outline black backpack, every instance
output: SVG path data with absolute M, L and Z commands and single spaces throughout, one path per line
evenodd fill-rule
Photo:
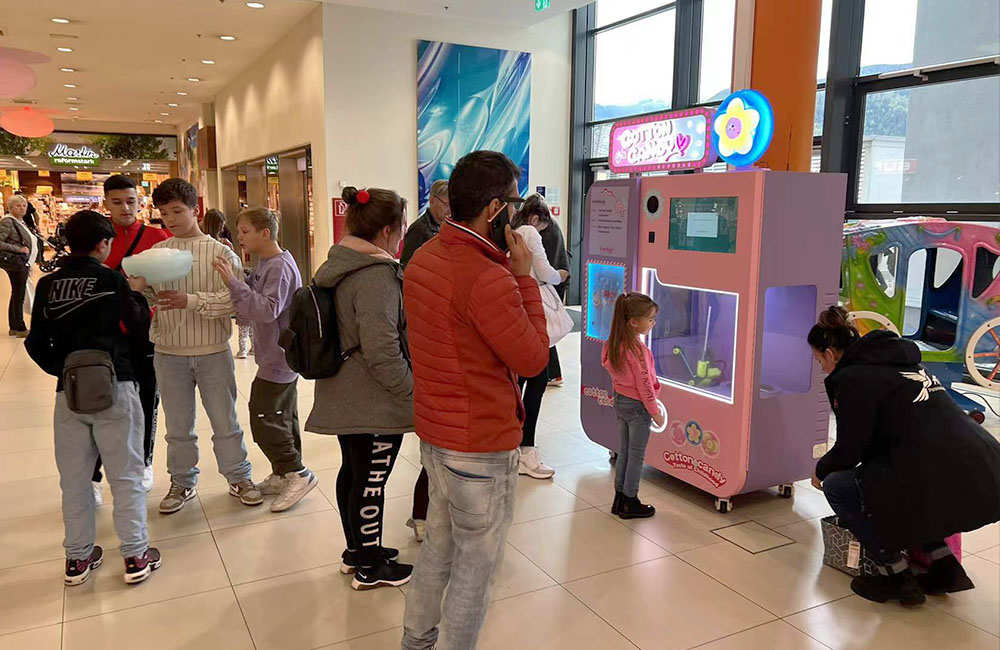
M 322 379 L 333 377 L 354 352 L 359 351 L 360 345 L 342 352 L 335 308 L 334 289 L 320 287 L 311 282 L 294 293 L 290 307 L 290 319 L 288 328 L 280 335 L 279 344 L 285 352 L 286 362 L 291 369 L 307 379 Z

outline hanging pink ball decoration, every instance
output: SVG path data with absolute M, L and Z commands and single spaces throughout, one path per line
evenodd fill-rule
M 37 84 L 37 75 L 28 65 L 45 63 L 51 60 L 50 56 L 37 52 L 14 48 L 0 47 L 0 98 L 13 98 L 21 96 L 33 89 Z
M 54 122 L 48 117 L 28 107 L 5 111 L 0 119 L 0 127 L 14 135 L 29 138 L 39 138 L 44 137 L 52 133 L 55 127 Z
M 37 84 L 37 75 L 28 65 L 15 59 L 0 57 L 0 98 L 13 98 L 22 96 L 31 91 Z

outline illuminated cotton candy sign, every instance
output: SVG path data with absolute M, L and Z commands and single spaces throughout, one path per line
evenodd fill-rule
M 709 109 L 696 108 L 663 114 L 619 121 L 613 125 L 610 136 L 609 166 L 614 173 L 634 173 L 702 168 L 712 163 L 714 158 L 711 142 L 713 111 Z

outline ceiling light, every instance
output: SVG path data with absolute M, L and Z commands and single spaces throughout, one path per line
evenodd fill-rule
M 163 116 L 168 116 L 171 115 L 167 112 L 161 112 L 160 115 Z
M 63 72 L 70 73 L 76 72 L 76 70 L 72 68 L 64 67 L 65 68 L 61 68 L 62 73 Z
M 63 18 L 53 18 L 52 17 L 51 22 L 61 24 L 68 24 L 71 22 L 69 19 Z
M 191 82 L 196 83 L 201 81 L 201 79 L 199 78 L 189 77 L 191 78 L 187 78 L 187 81 Z
M 237 40 L 235 36 L 227 35 L 223 35 L 219 37 L 219 38 L 224 41 L 233 41 Z
M 64 87 L 72 89 L 78 87 L 74 84 L 64 84 Z
M 261 9 L 265 8 L 265 7 L 264 3 L 260 2 L 248 2 L 247 1 L 246 6 L 253 9 Z
M 187 92 L 179 91 L 176 94 L 180 96 L 187 96 L 188 94 Z
M 213 60 L 209 60 L 207 59 L 200 61 L 204 64 L 209 65 L 214 65 L 216 62 Z
M 69 107 L 69 110 L 72 111 L 76 111 L 81 110 L 77 107 Z
M 67 97 L 66 99 L 70 101 L 78 101 L 78 98 L 76 97 Z
M 176 103 L 168 103 L 168 106 L 171 107 L 176 107 L 179 105 Z
M 157 119 L 153 121 L 156 123 L 162 123 L 162 120 Z
M 72 48 L 64 47 L 59 47 L 56 49 L 60 52 L 69 53 L 73 51 Z

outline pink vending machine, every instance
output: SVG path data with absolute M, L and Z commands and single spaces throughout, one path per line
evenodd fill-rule
M 585 216 L 581 418 L 588 437 L 616 452 L 618 444 L 610 378 L 600 365 L 600 352 L 608 335 L 615 298 L 625 290 L 642 291 L 654 299 L 661 309 L 656 326 L 647 338 L 662 386 L 659 398 L 667 413 L 666 431 L 650 437 L 645 462 L 715 496 L 718 510 L 728 513 L 734 495 L 778 485 L 780 496 L 791 497 L 793 482 L 809 477 L 827 447 L 829 409 L 822 376 L 805 338 L 824 307 L 837 302 L 846 183 L 845 175 L 784 172 L 750 169 L 729 172 L 643 177 L 595 183 L 588 193 Z M 757 137 L 764 140 L 769 108 L 761 95 L 742 90 L 726 100 L 715 115 L 701 108 L 693 119 L 690 112 L 616 124 L 612 132 L 611 169 L 630 172 L 705 166 L 718 150 L 725 160 L 747 154 L 722 139 L 736 131 L 725 115 L 736 94 L 758 102 Z M 751 101 L 744 101 L 740 115 L 746 133 Z M 659 139 L 637 154 L 628 147 Z M 642 128 L 644 135 L 622 135 L 627 128 Z

